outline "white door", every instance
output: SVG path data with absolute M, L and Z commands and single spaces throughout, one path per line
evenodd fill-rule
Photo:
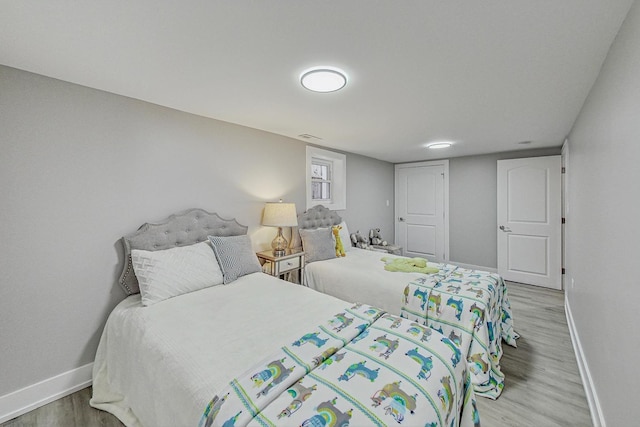
M 395 229 L 396 243 L 403 248 L 403 255 L 410 257 L 423 257 L 432 261 L 443 262 L 449 259 L 448 236 L 448 160 L 441 161 L 396 165 L 396 225 Z
M 497 212 L 498 272 L 504 279 L 529 284 L 561 289 L 561 156 L 544 157 L 504 160 L 497 161 Z

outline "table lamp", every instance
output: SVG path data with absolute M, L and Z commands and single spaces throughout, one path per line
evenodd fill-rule
M 282 233 L 282 227 L 290 227 L 298 225 L 297 220 L 296 208 L 294 203 L 284 203 L 280 202 L 273 202 L 266 203 L 263 214 L 262 225 L 269 226 L 278 227 L 277 235 L 272 242 L 271 246 L 272 246 L 274 256 L 281 256 L 286 254 L 288 242 Z

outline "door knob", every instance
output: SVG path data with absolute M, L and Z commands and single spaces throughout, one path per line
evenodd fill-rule
M 399 222 L 405 222 L 405 219 L 403 217 L 399 217 Z
M 502 226 L 498 226 L 500 227 L 498 228 L 504 232 L 511 232 L 513 231 L 509 228 L 504 226 L 504 225 L 500 225 Z

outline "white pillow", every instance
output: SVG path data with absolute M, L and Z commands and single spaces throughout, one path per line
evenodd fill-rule
M 342 227 L 339 231 L 340 239 L 343 245 L 345 252 L 346 252 L 352 249 L 352 244 L 350 239 L 350 235 L 346 224 L 343 220 L 338 226 Z M 334 241 L 334 247 L 335 245 L 335 235 L 334 237 L 332 233 L 332 238 Z
M 223 276 L 212 248 L 209 242 L 202 242 L 197 244 L 156 251 L 150 251 L 133 249 L 131 255 L 133 268 L 139 283 L 140 291 L 143 305 L 148 306 L 173 297 L 223 283 Z

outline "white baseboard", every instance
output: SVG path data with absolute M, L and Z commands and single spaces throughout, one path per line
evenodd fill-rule
M 88 364 L 53 377 L 0 397 L 0 424 L 26 413 L 39 407 L 89 386 L 92 382 L 92 375 L 93 363 Z
M 486 271 L 493 273 L 497 273 L 497 269 L 488 267 L 480 266 L 469 264 L 462 263 L 454 261 L 448 261 L 448 263 L 467 269 L 475 270 Z
M 569 330 L 579 370 L 591 415 L 592 420 L 594 427 L 606 427 L 606 423 L 603 415 L 597 394 L 590 372 L 588 365 L 586 362 L 580 340 L 576 330 L 569 303 L 565 293 L 565 311 Z

